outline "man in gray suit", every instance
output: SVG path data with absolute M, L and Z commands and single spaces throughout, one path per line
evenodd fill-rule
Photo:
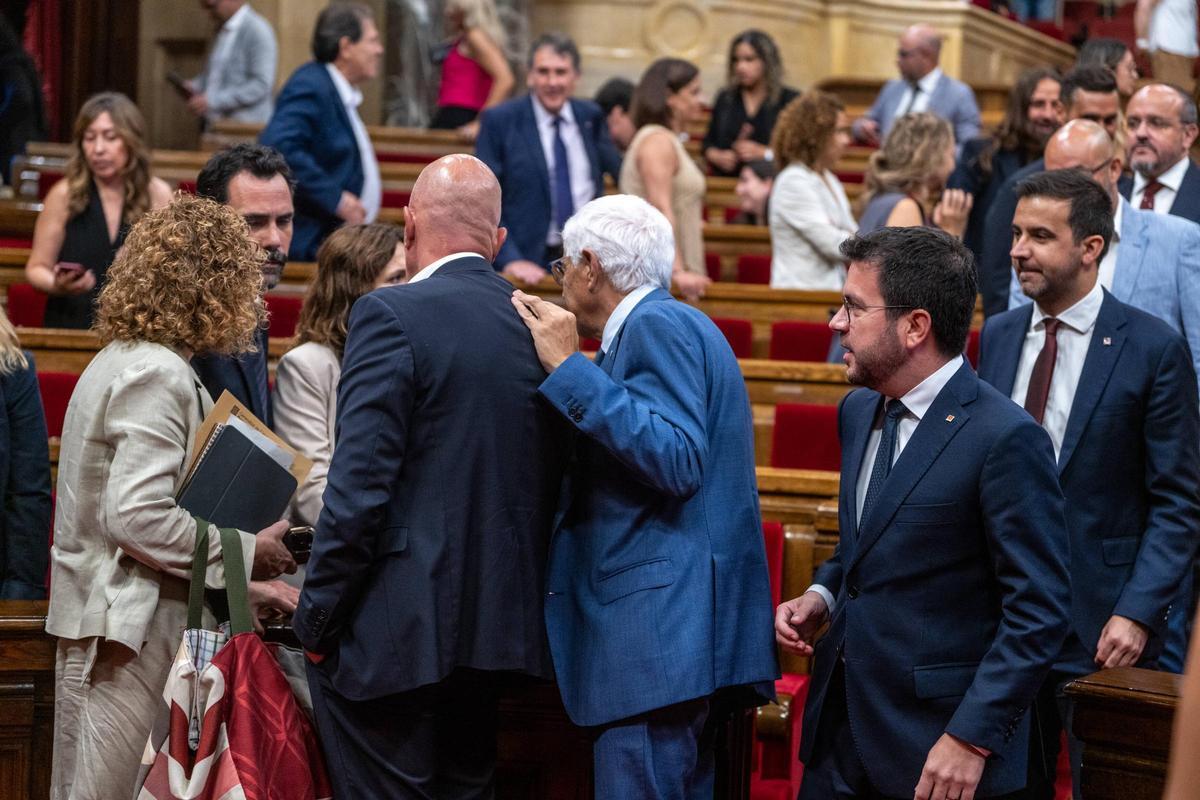
M 917 24 L 906 29 L 899 38 L 897 64 L 901 77 L 887 82 L 866 115 L 853 124 L 856 139 L 869 144 L 879 144 L 887 136 L 895 119 L 906 114 L 927 111 L 946 119 L 953 127 L 956 141 L 960 144 L 977 136 L 980 129 L 980 114 L 973 92 L 969 86 L 944 74 L 939 67 L 941 36 L 929 25 Z
M 275 80 L 278 47 L 273 29 L 269 23 L 243 0 L 200 0 L 220 27 L 202 73 L 186 84 L 191 93 L 187 101 L 188 109 L 204 120 L 207 127 L 219 120 L 265 123 L 269 120 L 273 109 L 272 97 Z

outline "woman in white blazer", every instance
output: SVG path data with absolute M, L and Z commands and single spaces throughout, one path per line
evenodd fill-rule
M 376 288 L 402 283 L 406 278 L 402 228 L 386 223 L 341 227 L 326 239 L 317 254 L 317 272 L 304 303 L 298 324 L 298 345 L 283 356 L 277 367 L 273 406 L 276 433 L 290 445 L 313 460 L 313 468 L 293 499 L 290 514 L 294 524 L 315 525 L 322 509 L 322 499 L 333 450 L 337 408 L 337 391 L 350 311 L 356 299 Z
M 199 351 L 230 353 L 249 350 L 263 311 L 258 292 L 263 251 L 251 241 L 245 222 L 231 208 L 183 194 L 165 208 L 149 212 L 134 225 L 99 297 L 95 326 L 105 345 L 81 375 L 66 412 L 60 453 L 47 632 L 58 637 L 51 798 L 131 797 L 139 764 L 186 621 L 188 588 L 196 537 L 196 522 L 174 499 L 190 461 L 197 431 L 212 402 L 188 362 Z M 251 566 L 253 603 L 291 613 L 296 596 L 287 587 L 257 583 L 296 566 L 282 542 L 286 521 L 258 533 L 241 533 L 244 562 Z M 215 589 L 225 586 L 219 534 L 210 530 L 206 583 Z
M 780 114 L 773 134 L 772 149 L 780 171 L 774 182 L 769 207 L 769 222 L 772 244 L 771 286 L 775 288 L 840 291 L 845 277 L 845 266 L 838 246 L 857 229 L 844 188 L 832 169 L 851 142 L 850 123 L 841 101 L 829 93 L 812 90 L 793 101 Z

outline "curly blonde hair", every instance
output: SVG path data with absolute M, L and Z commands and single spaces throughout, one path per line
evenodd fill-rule
M 226 354 L 254 351 L 254 330 L 267 319 L 260 288 L 265 251 L 251 239 L 244 219 L 230 208 L 204 198 L 178 193 L 168 206 L 147 213 L 130 231 L 122 250 L 108 270 L 106 284 L 100 292 L 95 327 L 103 341 L 140 340 L 193 351 Z
M 881 148 L 870 156 L 865 178 L 866 189 L 860 202 L 864 208 L 874 196 L 889 192 L 910 193 L 927 182 L 938 170 L 940 163 L 945 157 L 946 149 L 954 144 L 953 130 L 948 122 L 932 113 L 924 112 L 904 116 L 897 120 Z
M 93 176 L 84 154 L 83 140 L 87 130 L 101 114 L 108 113 L 126 151 L 127 160 L 122 172 L 124 180 L 124 198 L 122 222 L 129 224 L 136 222 L 150 207 L 150 151 L 145 142 L 145 124 L 141 112 L 129 98 L 119 92 L 105 92 L 90 97 L 82 106 L 76 118 L 73 137 L 73 150 L 67 164 L 65 174 L 68 190 L 68 210 L 71 217 L 77 216 L 88 207 Z
M 818 90 L 810 90 L 792 101 L 780 112 L 772 135 L 771 146 L 779 171 L 794 162 L 800 162 L 811 168 L 818 161 L 837 129 L 838 114 L 846 108 L 841 100 L 832 94 Z

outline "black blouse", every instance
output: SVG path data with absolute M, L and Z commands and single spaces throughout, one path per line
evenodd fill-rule
M 108 227 L 98 189 L 93 181 L 90 187 L 89 202 L 82 212 L 67 221 L 64 239 L 57 261 L 79 263 L 93 272 L 96 280 L 94 288 L 85 294 L 70 296 L 53 296 L 48 299 L 43 323 L 44 327 L 86 329 L 92 326 L 94 308 L 99 293 L 106 281 L 106 274 L 130 227 L 124 222 L 120 224 L 115 242 L 109 239 Z
M 734 141 L 738 139 L 743 126 L 748 123 L 752 128 L 749 139 L 768 146 L 779 112 L 799 94 L 796 90 L 783 86 L 776 102 L 765 100 L 753 118 L 747 116 L 740 89 L 725 88 L 720 91 L 714 104 L 709 127 L 703 142 L 703 149 L 714 148 L 725 150 L 731 149 Z M 738 170 L 726 172 L 710 164 L 713 173 L 720 175 L 736 175 Z

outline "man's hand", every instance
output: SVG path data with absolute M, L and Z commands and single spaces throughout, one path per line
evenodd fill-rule
M 207 99 L 205 93 L 193 93 L 187 101 L 187 106 L 189 110 L 196 115 L 202 117 L 207 113 L 208 109 Z
M 548 274 L 547 270 L 532 261 L 520 259 L 509 262 L 503 267 L 502 273 L 515 278 L 526 286 L 537 286 Z
M 813 652 L 812 646 L 815 635 L 828 618 L 829 610 L 822 596 L 816 592 L 809 591 L 796 598 L 785 602 L 778 606 L 775 617 L 775 629 L 777 643 L 786 650 L 801 656 L 811 656 Z
M 578 351 L 579 341 L 575 315 L 565 309 L 519 290 L 515 290 L 512 296 L 512 302 L 524 322 L 532 334 L 539 359 L 547 373 L 551 373 L 568 357 Z
M 967 744 L 948 734 L 942 734 L 929 753 L 913 796 L 915 800 L 973 800 L 979 782 L 986 762 L 984 756 L 971 749 Z
M 859 119 L 853 128 L 858 139 L 867 144 L 874 145 L 879 145 L 879 124 L 873 119 L 863 117 Z
M 364 223 L 366 219 L 366 211 L 359 198 L 355 195 L 347 191 L 343 191 L 336 211 L 336 215 L 348 224 L 354 225 Z
M 263 633 L 262 620 L 273 621 L 282 621 L 290 618 L 297 606 L 300 590 L 284 581 L 272 580 L 270 581 L 250 581 L 248 588 L 248 602 L 250 607 L 252 622 L 257 633 Z
M 477 139 L 480 126 L 480 119 L 476 119 L 457 128 L 457 133 L 462 140 L 469 142 L 473 142 Z
M 289 528 L 290 522 L 281 520 L 257 533 L 253 565 L 251 579 L 258 581 L 270 580 L 283 573 L 295 574 L 297 566 L 291 554 L 281 540 Z
M 708 276 L 677 269 L 672 275 L 672 281 L 675 288 L 686 300 L 693 301 L 697 300 L 704 295 L 708 287 L 712 282 Z
M 1140 658 L 1149 638 L 1148 630 L 1140 623 L 1119 615 L 1113 615 L 1102 630 L 1094 660 L 1103 669 L 1135 665 Z

